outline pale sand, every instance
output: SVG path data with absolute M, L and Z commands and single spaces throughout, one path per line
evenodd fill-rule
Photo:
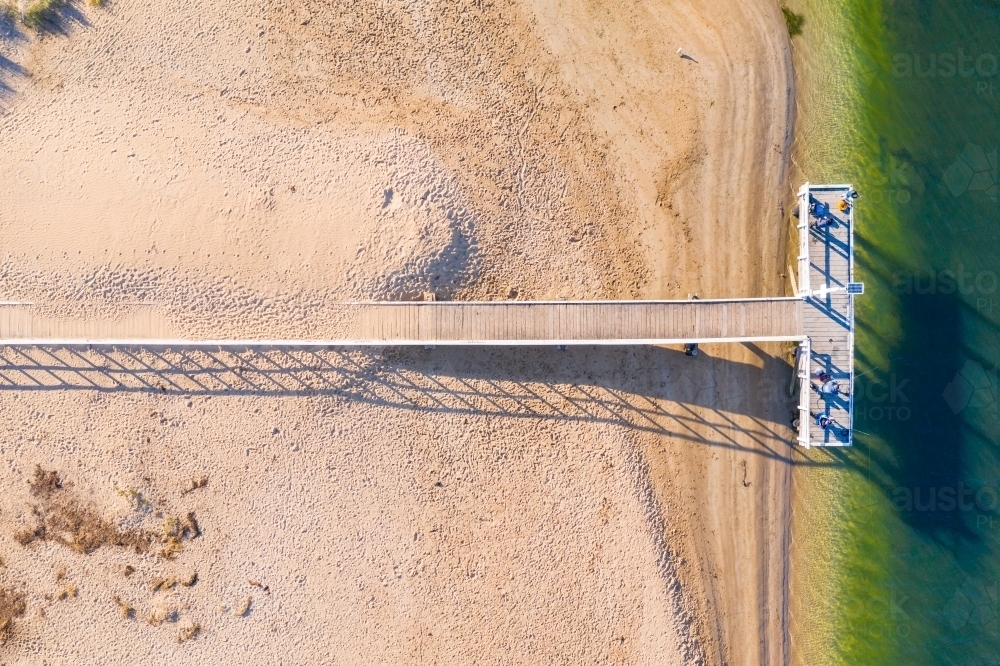
M 64 384 L 66 391 L 4 390 L 0 516 L 0 585 L 25 592 L 28 606 L 0 655 L 6 663 L 648 663 L 773 664 L 785 660 L 788 405 L 783 348 L 712 347 L 696 360 L 662 349 L 427 350 L 246 356 L 213 360 L 197 354 L 26 357 L 5 349 L 0 385 Z M 446 299 L 764 296 L 783 292 L 785 160 L 790 138 L 789 43 L 776 2 L 693 0 L 656 3 L 529 0 L 510 2 L 217 3 L 197 0 L 174 7 L 124 0 L 63 24 L 68 34 L 0 40 L 0 300 L 31 300 L 42 317 L 121 322 L 150 307 L 163 328 L 180 335 L 322 337 L 338 330 L 332 304 L 354 298 L 411 298 L 429 290 Z M 33 520 L 27 482 L 38 463 L 74 485 L 57 492 L 127 526 L 160 530 L 166 517 L 194 511 L 203 531 L 172 561 L 110 545 L 84 556 L 52 541 L 20 546 L 12 535 Z M 154 369 L 120 374 L 120 390 L 87 389 L 89 366 Z M 151 580 L 195 572 L 199 582 L 154 593 Z M 204 474 L 209 485 L 182 496 L 185 483 Z M 135 606 L 135 619 L 122 618 L 114 596 Z M 175 638 L 196 623 L 202 632 L 181 644 Z M 79 596 L 58 600 L 68 584 Z

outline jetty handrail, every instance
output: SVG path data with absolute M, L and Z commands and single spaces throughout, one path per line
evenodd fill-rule
M 798 222 L 797 227 L 799 234 L 798 269 L 798 277 L 799 281 L 798 290 L 799 295 L 805 295 L 811 292 L 809 273 L 809 250 L 808 246 L 809 230 L 809 215 L 810 183 L 806 182 L 800 189 L 798 193 Z
M 526 301 L 510 300 L 450 301 L 354 301 L 342 303 L 347 306 L 426 306 L 431 307 L 464 306 L 506 306 L 567 305 L 641 305 L 680 304 L 694 306 L 701 304 L 726 303 L 746 303 L 802 300 L 797 296 L 775 296 L 768 297 L 725 298 L 673 299 L 631 299 L 609 300 L 536 300 Z
M 798 407 L 799 417 L 799 429 L 798 440 L 800 445 L 810 448 L 811 444 L 810 439 L 811 414 L 809 405 L 810 399 L 809 393 L 811 366 L 811 345 L 810 340 L 807 336 L 802 342 L 798 350 L 798 366 L 796 370 L 799 380 L 799 403 Z
M 854 282 L 854 232 L 857 222 L 857 207 L 852 205 L 850 211 L 851 232 L 848 236 L 848 282 Z M 848 446 L 853 446 L 854 393 L 855 381 L 855 370 L 852 351 L 852 362 L 850 366 L 850 389 L 848 400 L 849 423 L 847 428 L 848 434 Z M 848 307 L 849 319 L 851 323 L 848 335 L 850 349 L 854 349 L 855 332 L 854 330 L 855 314 L 854 310 L 855 296 L 850 294 Z M 848 190 L 853 192 L 853 186 L 847 185 Z
M 654 338 L 594 339 L 486 339 L 456 340 L 398 339 L 388 340 L 358 339 L 187 339 L 123 338 L 64 338 L 20 338 L 0 339 L 0 347 L 95 347 L 110 348 L 114 347 L 131 348 L 300 348 L 367 347 L 442 346 L 536 346 L 605 346 L 701 344 L 759 342 L 802 342 L 803 338 L 799 335 L 781 336 L 754 336 L 719 338 Z

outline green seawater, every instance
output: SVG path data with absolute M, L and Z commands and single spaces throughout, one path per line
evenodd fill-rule
M 794 473 L 791 631 L 795 664 L 950 664 L 966 666 L 1000 664 L 1000 382 L 1000 201 L 997 147 L 1000 142 L 1000 0 L 789 0 L 788 5 L 806 18 L 803 34 L 794 39 L 798 102 L 793 182 L 852 182 L 862 195 L 856 210 L 856 271 L 867 292 L 856 300 L 856 446 L 850 450 L 813 450 L 803 455 Z

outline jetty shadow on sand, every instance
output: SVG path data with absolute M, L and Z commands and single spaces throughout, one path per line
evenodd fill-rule
M 22 79 L 27 76 L 27 70 L 13 61 L 0 54 L 0 114 L 5 113 L 8 109 L 12 99 L 16 92 L 14 86 L 14 82 L 18 79 Z M 0 19 L 1 24 L 4 19 Z
M 220 396 L 329 396 L 341 400 L 424 412 L 604 423 L 708 445 L 732 448 L 789 462 L 793 435 L 787 426 L 792 408 L 787 392 L 792 370 L 785 360 L 748 343 L 747 348 L 760 360 L 753 364 L 714 357 L 704 351 L 696 359 L 663 347 L 574 346 L 562 351 L 550 347 L 326 348 L 110 348 L 14 346 L 0 348 L 0 391 L 83 391 Z
M 20 24 L 16 21 L 16 16 L 5 13 L 0 13 L 0 44 L 21 44 L 26 43 L 28 39 L 28 35 Z

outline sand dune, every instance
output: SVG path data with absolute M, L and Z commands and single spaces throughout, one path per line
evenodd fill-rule
M 694 361 L 669 350 L 422 350 L 216 359 L 190 354 L 112 356 L 0 350 L 0 403 L 10 425 L 0 444 L 4 493 L 0 510 L 0 587 L 24 594 L 25 606 L 0 654 L 5 663 L 435 663 L 781 663 L 785 653 L 783 560 L 787 481 L 783 349 L 716 348 Z M 429 291 L 448 299 L 602 298 L 761 295 L 782 292 L 784 164 L 790 137 L 789 45 L 776 3 L 687 0 L 657 3 L 558 1 L 192 2 L 169 8 L 143 0 L 121 0 L 98 8 L 76 7 L 42 36 L 5 24 L 0 42 L 0 300 L 25 300 L 49 320 L 125 322 L 139 309 L 176 335 L 308 337 L 337 327 L 335 303 L 353 299 L 410 299 Z M 150 542 L 141 553 L 110 541 L 85 554 L 74 549 L 74 525 L 51 518 L 28 484 L 37 466 L 60 474 L 59 501 L 111 530 L 132 530 Z M 172 535 L 187 514 L 196 515 L 201 535 Z M 25 545 L 14 536 L 52 524 Z

